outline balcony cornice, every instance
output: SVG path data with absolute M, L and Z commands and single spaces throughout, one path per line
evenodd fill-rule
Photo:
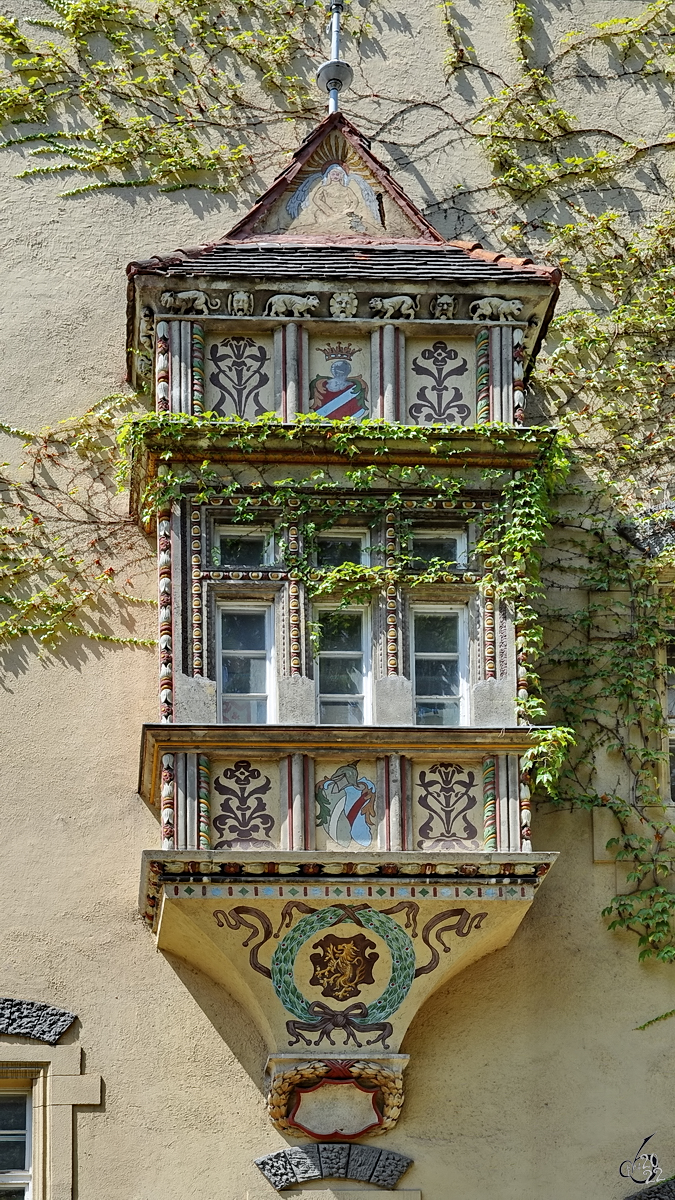
M 422 436 L 396 438 L 352 436 L 349 440 L 349 449 L 341 449 L 333 440 L 338 435 L 343 438 L 346 431 L 337 424 L 335 429 L 285 425 L 276 434 L 261 427 L 257 438 L 252 425 L 250 439 L 246 430 L 224 429 L 221 436 L 206 421 L 203 435 L 195 426 L 185 427 L 178 415 L 172 428 L 172 417 L 164 416 L 165 430 L 150 427 L 136 446 L 132 461 L 130 511 L 137 518 L 144 489 L 157 478 L 160 466 L 168 464 L 200 467 L 206 458 L 212 467 L 243 463 L 258 468 L 301 465 L 327 469 L 385 464 L 406 467 L 423 466 L 441 472 L 467 468 L 511 471 L 530 469 L 555 432 L 551 429 L 533 428 L 487 436 L 464 429 L 434 427 Z
M 145 724 L 142 731 L 138 791 L 147 804 L 156 804 L 162 754 L 195 751 L 206 753 L 221 750 L 235 755 L 250 753 L 254 748 L 258 757 L 277 758 L 281 755 L 300 753 L 312 754 L 334 752 L 362 757 L 368 752 L 373 756 L 395 754 L 405 755 L 427 753 L 461 758 L 466 755 L 507 753 L 522 754 L 534 744 L 534 728 L 529 726 L 484 728 L 458 727 L 443 730 L 414 726 L 364 726 L 360 727 L 268 725 L 262 726 L 155 724 Z

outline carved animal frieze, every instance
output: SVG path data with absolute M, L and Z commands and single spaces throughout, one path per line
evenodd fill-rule
M 502 322 L 519 319 L 523 308 L 523 302 L 517 298 L 511 299 L 504 299 L 497 297 L 485 297 L 470 304 L 469 310 L 474 321 L 488 320 Z
M 237 316 L 249 316 L 253 314 L 254 308 L 254 299 L 252 294 L 242 290 L 229 293 L 227 299 L 227 310 L 230 315 Z
M 413 319 L 419 307 L 420 296 L 399 295 L 388 297 L 371 299 L 369 306 L 373 314 L 379 315 L 382 319 L 390 320 L 397 316 L 402 319 Z
M 192 313 L 207 316 L 209 312 L 221 308 L 221 299 L 209 297 L 205 292 L 198 290 L 186 290 L 188 291 L 174 292 L 166 291 L 161 294 L 160 303 L 167 312 L 185 315 Z
M 279 294 L 268 299 L 265 311 L 265 316 L 282 317 L 292 316 L 296 318 L 303 317 L 309 317 L 319 305 L 319 299 L 316 295 L 302 296 L 291 294 Z
M 357 313 L 358 305 L 358 300 L 356 294 L 351 291 L 333 293 L 330 299 L 329 304 L 330 311 L 332 316 L 341 319 L 353 317 Z
M 432 317 L 441 320 L 450 320 L 454 316 L 456 309 L 456 298 L 448 294 L 439 294 L 432 298 L 430 305 L 430 310 Z

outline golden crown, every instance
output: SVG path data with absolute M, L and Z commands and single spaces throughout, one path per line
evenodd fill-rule
M 328 344 L 324 347 L 317 348 L 324 354 L 326 361 L 342 359 L 351 360 L 359 348 L 351 345 L 338 342 L 334 345 Z

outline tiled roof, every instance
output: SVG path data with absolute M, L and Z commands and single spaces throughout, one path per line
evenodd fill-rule
M 495 281 L 500 283 L 545 281 L 552 285 L 559 283 L 560 273 L 557 269 L 535 265 L 528 259 L 516 259 L 482 249 L 479 244 L 458 241 L 441 244 L 361 240 L 352 244 L 304 243 L 288 239 L 264 240 L 259 238 L 254 241 L 223 241 L 129 264 L 127 270 L 130 277 L 142 273 L 185 276 L 232 277 L 333 279 L 396 279 L 421 282 L 429 279 L 465 282 Z
M 562 276 L 556 268 L 537 266 L 528 258 L 513 258 L 484 249 L 479 242 L 446 241 L 403 192 L 386 167 L 371 153 L 369 140 L 340 112 L 327 116 L 294 152 L 291 161 L 255 204 L 220 241 L 129 264 L 127 271 L 130 278 L 140 273 L 181 276 L 334 279 L 399 279 L 411 282 L 432 279 L 462 282 L 528 282 L 537 280 L 555 287 Z M 334 131 L 338 131 L 371 171 L 407 220 L 411 236 L 354 234 L 339 228 L 329 234 L 266 233 L 258 229 L 265 215 L 291 185 L 313 153 Z

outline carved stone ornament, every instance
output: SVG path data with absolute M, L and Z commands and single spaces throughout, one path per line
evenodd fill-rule
M 416 312 L 419 308 L 420 296 L 413 297 L 408 294 L 388 297 L 371 299 L 369 306 L 373 315 L 378 316 L 385 320 L 390 320 L 396 317 L 403 319 L 413 319 Z
M 227 299 L 227 313 L 234 316 L 249 316 L 253 314 L 254 308 L 254 301 L 253 294 L 242 290 L 238 290 L 228 294 Z
M 169 313 L 173 313 L 182 315 L 193 314 L 208 316 L 209 312 L 219 309 L 221 305 L 220 299 L 209 297 L 205 292 L 198 290 L 187 290 L 178 292 L 164 291 L 160 297 L 160 302 L 164 310 Z
M 139 350 L 136 357 L 136 369 L 139 375 L 144 377 L 149 376 L 151 372 L 154 350 L 154 316 L 153 309 L 149 306 L 144 306 L 140 314 L 138 333 Z
M 318 1138 L 359 1138 L 367 1133 L 376 1134 L 385 1133 L 396 1125 L 404 1101 L 403 1072 L 408 1057 L 404 1056 L 390 1056 L 387 1066 L 382 1059 L 331 1059 L 305 1061 L 299 1059 L 289 1067 L 283 1059 L 271 1059 L 272 1079 L 268 1096 L 268 1111 L 273 1124 L 282 1133 L 303 1132 Z
M 45 1003 L 7 998 L 0 998 L 0 1034 L 25 1037 L 41 1041 L 54 1046 L 61 1036 L 77 1018 L 73 1013 L 50 1006 Z
M 324 1144 L 291 1147 L 255 1160 L 256 1164 L 269 1182 L 278 1190 L 310 1180 L 339 1178 L 371 1183 L 382 1188 L 393 1189 L 414 1160 L 392 1150 L 380 1150 L 369 1146 L 331 1142 Z
M 430 311 L 433 318 L 440 320 L 449 320 L 453 318 L 456 310 L 456 298 L 448 294 L 439 294 L 432 298 L 430 305 Z
M 329 304 L 330 311 L 332 316 L 339 319 L 343 319 L 352 317 L 356 315 L 358 308 L 358 299 L 354 291 L 334 292 L 330 299 Z
M 310 295 L 305 297 L 293 294 L 279 294 L 268 299 L 265 311 L 265 316 L 282 317 L 310 317 L 321 301 L 316 295 Z
M 485 297 L 470 304 L 469 311 L 474 321 L 483 321 L 488 320 L 498 322 L 514 321 L 519 319 L 523 308 L 523 302 L 519 299 L 504 299 L 497 297 Z

